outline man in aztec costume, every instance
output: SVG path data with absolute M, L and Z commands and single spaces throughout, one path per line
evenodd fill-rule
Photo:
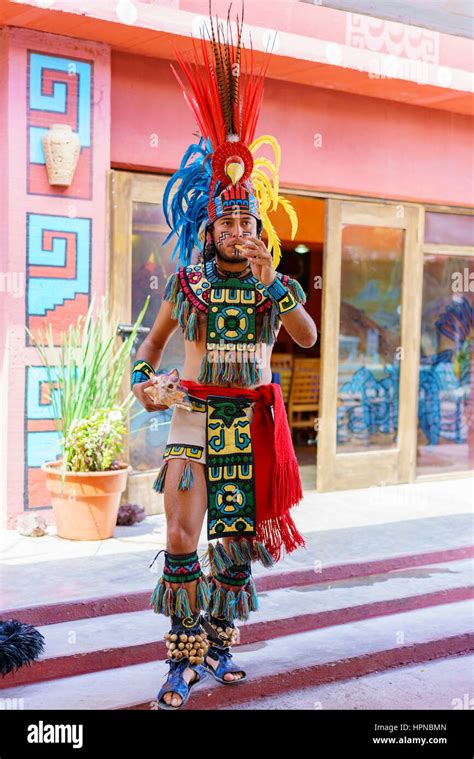
M 190 62 L 177 55 L 182 77 L 175 73 L 198 123 L 201 135 L 199 142 L 188 147 L 178 171 L 169 179 L 163 201 L 166 218 L 177 240 L 172 259 L 179 258 L 178 270 L 167 279 L 163 302 L 152 329 L 140 347 L 131 373 L 134 392 L 149 412 L 164 407 L 150 404 L 143 392 L 156 372 L 167 340 L 178 326 L 183 330 L 186 351 L 181 380 L 192 402 L 192 410 L 174 407 L 161 469 L 153 487 L 164 494 L 167 535 L 163 572 L 150 600 L 154 611 L 170 617 L 171 628 L 165 637 L 168 653 L 169 675 L 157 698 L 159 708 L 178 708 L 186 703 L 190 689 L 208 673 L 225 685 L 243 682 L 247 674 L 232 662 L 231 646 L 240 641 L 236 620 L 246 621 L 259 604 L 250 564 L 258 560 L 267 568 L 280 559 L 283 546 L 288 553 L 305 544 L 289 512 L 302 498 L 301 482 L 280 386 L 271 382 L 270 356 L 281 322 L 297 344 L 310 348 L 317 340 L 317 326 L 303 307 L 307 297 L 297 281 L 275 271 L 281 255 L 279 239 L 267 213 L 282 205 L 290 217 L 294 238 L 298 222 L 293 207 L 278 191 L 279 146 L 275 139 L 266 135 L 254 140 L 269 55 L 265 53 L 263 67 L 256 73 L 253 50 L 242 45 L 242 22 L 238 20 L 232 34 L 229 17 L 225 28 L 211 19 L 209 37 L 194 43 Z M 208 546 L 204 556 L 198 557 L 197 546 L 206 510 Z M 264 144 L 273 148 L 274 160 L 254 156 Z M 199 251 L 198 263 L 190 263 L 195 248 Z M 262 230 L 267 233 L 268 248 L 261 239 Z

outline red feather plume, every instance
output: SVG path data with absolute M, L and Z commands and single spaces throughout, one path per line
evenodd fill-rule
M 226 29 L 217 18 L 215 24 L 212 17 L 210 1 L 209 5 L 210 25 L 210 34 L 206 40 L 201 34 L 200 45 L 193 39 L 191 53 L 188 61 L 176 50 L 176 58 L 186 83 L 182 80 L 173 66 L 173 71 L 182 89 L 186 102 L 193 112 L 203 137 L 210 139 L 214 151 L 225 142 L 229 135 L 237 135 L 240 142 L 248 146 L 254 138 L 263 98 L 264 81 L 270 58 L 269 52 L 257 72 L 255 68 L 255 59 L 252 43 L 249 50 L 242 45 L 243 7 L 242 3 L 242 19 L 237 15 L 236 22 L 237 34 L 235 44 L 232 33 L 229 7 Z

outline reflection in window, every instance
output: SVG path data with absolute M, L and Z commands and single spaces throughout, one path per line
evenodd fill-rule
M 398 423 L 399 363 L 401 335 L 400 322 L 400 307 L 404 238 L 404 229 L 366 226 L 349 224 L 342 227 L 341 297 L 338 374 L 337 446 L 341 453 L 371 448 L 386 448 L 396 446 Z
M 134 201 L 132 221 L 132 323 L 136 320 L 149 294 L 151 300 L 141 326 L 151 328 L 160 307 L 167 278 L 177 268 L 170 258 L 174 245 L 173 240 L 163 247 L 163 243 L 170 231 L 165 221 L 161 204 Z M 136 471 L 154 470 L 160 466 L 169 428 L 172 410 L 149 413 L 136 400 L 130 412 L 130 462 Z M 176 366 L 180 371 L 184 361 L 183 339 L 176 331 L 169 341 L 164 351 L 159 371 L 168 371 Z M 139 346 L 144 338 L 137 338 L 131 358 L 132 365 Z
M 467 470 L 473 465 L 469 463 L 469 437 L 472 448 L 474 442 L 472 432 L 472 401 L 471 376 L 473 321 L 473 293 L 469 288 L 474 286 L 474 261 L 466 257 L 439 255 L 426 255 L 424 265 L 422 319 L 418 409 L 418 429 L 417 474 L 425 474 L 438 472 Z

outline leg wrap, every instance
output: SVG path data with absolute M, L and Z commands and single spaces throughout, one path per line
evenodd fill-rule
M 156 586 L 151 598 L 150 603 L 156 613 L 161 613 L 167 616 L 188 617 L 192 616 L 191 601 L 187 585 L 191 582 L 198 580 L 196 591 L 197 595 L 197 610 L 207 610 L 210 599 L 210 590 L 208 581 L 200 566 L 197 551 L 187 554 L 171 554 L 165 550 L 165 561 L 162 575 Z M 170 583 L 180 583 L 180 588 L 175 592 Z
M 170 631 L 164 635 L 168 653 L 168 661 L 178 661 L 188 657 L 190 664 L 202 664 L 209 648 L 206 632 L 202 628 L 200 622 L 200 611 L 193 613 L 187 617 L 172 616 L 172 622 Z
M 225 548 L 224 544 L 218 541 L 215 544 L 209 543 L 207 553 L 212 572 L 219 572 L 235 565 L 247 565 L 248 562 L 259 561 L 266 567 L 272 566 L 275 562 L 262 543 L 242 537 L 236 540 L 230 540 L 228 549 Z
M 258 600 L 255 585 L 252 577 L 250 561 L 239 565 L 234 564 L 219 571 L 215 571 L 209 577 L 209 585 L 211 596 L 209 607 L 209 615 L 226 621 L 230 627 L 234 619 L 248 620 L 250 611 L 256 611 L 258 607 Z M 222 587 L 225 585 L 232 586 L 229 588 Z

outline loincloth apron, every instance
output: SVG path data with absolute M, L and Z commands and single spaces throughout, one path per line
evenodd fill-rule
M 154 485 L 155 489 L 162 492 L 168 461 L 174 458 L 187 459 L 179 485 L 180 490 L 189 489 L 193 483 L 191 461 L 204 464 L 207 488 L 207 540 L 240 536 L 256 539 L 264 544 L 269 553 L 278 561 L 283 543 L 288 553 L 304 543 L 304 539 L 298 532 L 288 510 L 303 497 L 298 467 L 279 384 L 262 385 L 255 389 L 225 387 L 201 384 L 183 380 L 193 405 L 193 411 L 174 408 L 167 441 L 163 457 L 164 463 Z

